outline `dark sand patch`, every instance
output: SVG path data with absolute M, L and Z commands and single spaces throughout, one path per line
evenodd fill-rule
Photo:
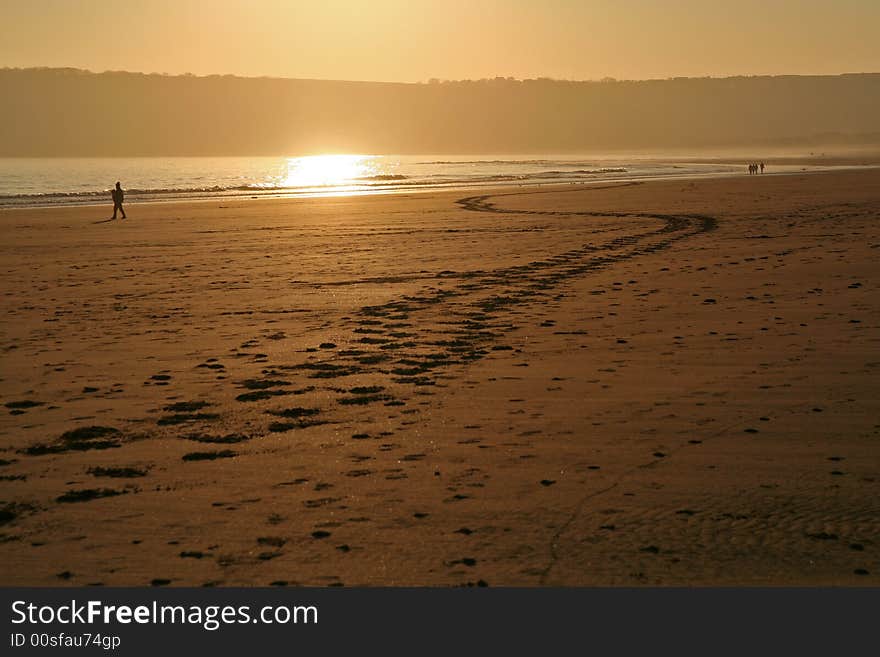
M 269 399 L 275 396 L 280 396 L 292 394 L 296 394 L 290 391 L 269 389 L 267 390 L 259 390 L 241 394 L 236 397 L 236 400 L 240 402 L 251 402 Z
M 60 503 L 72 503 L 85 502 L 101 498 L 119 496 L 127 492 L 113 489 L 103 488 L 101 489 L 82 489 L 69 491 L 56 498 L 56 501 Z
M 183 402 L 177 402 L 163 407 L 163 410 L 174 413 L 192 413 L 213 404 L 203 401 L 185 401 Z
M 135 478 L 147 476 L 149 468 L 124 467 L 92 467 L 87 470 L 88 474 L 97 477 L 124 478 Z
M 220 414 L 206 413 L 176 413 L 169 416 L 163 416 L 156 421 L 159 426 L 171 426 L 190 422 L 213 421 L 220 418 Z
M 182 438 L 196 442 L 218 444 L 232 444 L 246 441 L 251 439 L 251 436 L 238 433 L 233 433 L 222 435 L 214 435 L 202 433 L 194 433 L 183 436 Z
M 35 401 L 31 400 L 22 400 L 20 401 L 14 401 L 5 403 L 4 405 L 6 408 L 19 410 L 32 408 L 44 405 L 44 402 Z
M 205 452 L 193 452 L 185 454 L 181 459 L 185 461 L 193 461 L 214 460 L 224 458 L 232 458 L 237 456 L 237 452 L 230 450 L 219 450 L 221 451 Z
M 71 430 L 64 433 L 52 444 L 38 444 L 27 448 L 22 452 L 31 455 L 57 454 L 72 451 L 100 450 L 119 447 L 120 443 L 117 438 L 121 433 L 117 428 L 100 426 L 86 426 Z M 106 438 L 113 435 L 114 439 Z

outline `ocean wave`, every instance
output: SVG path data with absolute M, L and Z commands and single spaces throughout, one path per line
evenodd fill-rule
M 550 165 L 559 164 L 564 165 L 569 163 L 569 161 L 538 159 L 515 159 L 511 160 L 501 159 L 493 160 L 447 160 L 425 161 L 417 162 L 414 164 L 423 165 L 456 165 L 460 164 L 475 165 L 525 165 L 529 164 L 536 165 Z M 573 165 L 579 164 L 582 165 L 587 163 L 581 162 L 574 162 Z
M 561 167 L 580 167 L 582 168 L 574 171 L 567 171 L 568 173 L 581 171 L 598 172 L 608 172 L 617 171 L 619 167 L 612 167 L 596 169 L 588 168 L 593 166 L 593 162 L 582 160 L 560 160 L 538 159 L 513 159 L 509 160 L 499 159 L 494 160 L 447 160 L 425 161 L 417 162 L 418 165 L 483 165 L 524 166 Z
M 404 180 L 408 179 L 408 176 L 397 174 L 378 174 L 376 175 L 366 176 L 355 178 L 353 179 L 356 180 L 365 181 L 369 180 L 382 181 L 391 181 Z
M 406 176 L 372 176 L 356 179 L 362 183 L 354 183 L 300 186 L 283 186 L 264 184 L 225 186 L 179 187 L 169 188 L 125 188 L 126 198 L 131 199 L 142 197 L 182 194 L 214 194 L 234 192 L 287 192 L 308 189 L 328 189 L 352 187 L 371 187 L 406 180 Z M 0 195 L 0 203 L 7 201 L 20 201 L 98 199 L 106 197 L 109 202 L 111 190 L 91 190 L 64 192 L 26 193 Z M 377 185 L 370 185 L 366 181 L 375 181 Z M 425 184 L 414 182 L 413 184 Z
M 537 178 L 542 177 L 562 177 L 595 175 L 599 175 L 611 173 L 625 173 L 629 170 L 623 167 L 613 167 L 609 168 L 589 169 L 579 169 L 567 171 L 554 170 L 537 172 L 525 175 L 529 177 Z
M 6 195 L 0 195 L 0 200 L 29 199 L 38 199 L 91 198 L 106 197 L 111 200 L 111 189 L 104 190 L 92 190 L 64 192 L 26 193 Z M 123 191 L 128 196 L 161 194 L 212 193 L 237 190 L 242 191 L 250 188 L 242 187 L 209 186 L 204 187 L 160 188 L 128 188 Z
M 249 194 L 318 193 L 341 191 L 356 191 L 407 189 L 422 187 L 514 183 L 569 181 L 616 173 L 625 173 L 629 170 L 624 167 L 584 168 L 582 162 L 580 168 L 570 169 L 559 168 L 567 165 L 558 161 L 534 159 L 526 161 L 533 165 L 544 164 L 547 169 L 534 171 L 495 171 L 490 170 L 430 172 L 419 176 L 408 176 L 400 174 L 378 174 L 361 177 L 337 184 L 299 186 L 281 185 L 270 183 L 254 183 L 231 185 L 204 185 L 161 187 L 134 187 L 125 189 L 126 198 L 131 201 L 170 199 L 177 197 L 189 197 L 232 196 Z M 0 194 L 0 207 L 46 204 L 91 204 L 102 201 L 111 202 L 110 189 L 33 193 Z M 503 160 L 481 161 L 474 162 L 499 164 Z M 522 163 L 526 160 L 511 160 L 511 163 Z

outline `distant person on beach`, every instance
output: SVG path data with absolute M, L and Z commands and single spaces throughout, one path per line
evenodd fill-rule
M 112 219 L 117 219 L 117 211 L 122 212 L 122 219 L 127 218 L 123 207 L 124 193 L 118 180 L 111 194 L 114 204 L 113 215 Z
M 764 162 L 761 162 L 760 165 L 760 171 L 762 175 L 764 172 L 765 165 Z

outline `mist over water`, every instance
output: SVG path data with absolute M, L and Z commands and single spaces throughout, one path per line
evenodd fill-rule
M 324 155 L 299 157 L 33 158 L 0 158 L 0 207 L 103 203 L 117 180 L 122 182 L 127 202 L 173 200 L 219 197 L 252 197 L 380 193 L 404 190 L 523 184 L 550 184 L 676 176 L 723 175 L 741 172 L 742 166 L 731 164 L 661 160 L 645 157 L 510 156 L 354 155 Z

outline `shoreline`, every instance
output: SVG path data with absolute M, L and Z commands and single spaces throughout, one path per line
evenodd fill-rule
M 358 189 L 340 189 L 338 185 L 325 188 L 306 188 L 300 191 L 294 189 L 248 190 L 219 190 L 206 192 L 194 191 L 190 194 L 184 191 L 153 192 L 153 196 L 167 194 L 169 198 L 152 198 L 140 199 L 129 195 L 126 205 L 139 205 L 234 200 L 293 199 L 329 198 L 418 193 L 438 193 L 485 189 L 494 190 L 510 187 L 525 188 L 567 187 L 571 185 L 588 186 L 613 182 L 641 182 L 673 180 L 697 180 L 748 176 L 741 171 L 718 171 L 709 173 L 685 172 L 678 174 L 624 175 L 592 180 L 558 181 L 530 181 L 519 183 L 510 179 L 494 183 L 483 181 L 468 183 L 414 183 L 409 186 L 392 184 Z M 768 166 L 779 165 L 790 168 L 782 171 L 768 171 L 759 175 L 797 175 L 880 169 L 880 158 L 872 155 L 868 157 L 833 156 L 829 158 L 817 157 L 781 157 L 764 159 Z M 107 205 L 108 201 L 101 196 L 101 200 L 76 200 L 68 202 L 24 203 L 20 205 L 4 205 L 0 201 L 0 211 L 73 207 L 96 207 Z M 746 166 L 746 160 L 733 158 L 694 158 L 683 160 L 671 158 L 652 157 L 638 160 L 642 162 L 676 165 L 715 165 Z M 61 198 L 75 198 L 76 192 L 58 192 Z M 34 199 L 42 194 L 27 196 Z

